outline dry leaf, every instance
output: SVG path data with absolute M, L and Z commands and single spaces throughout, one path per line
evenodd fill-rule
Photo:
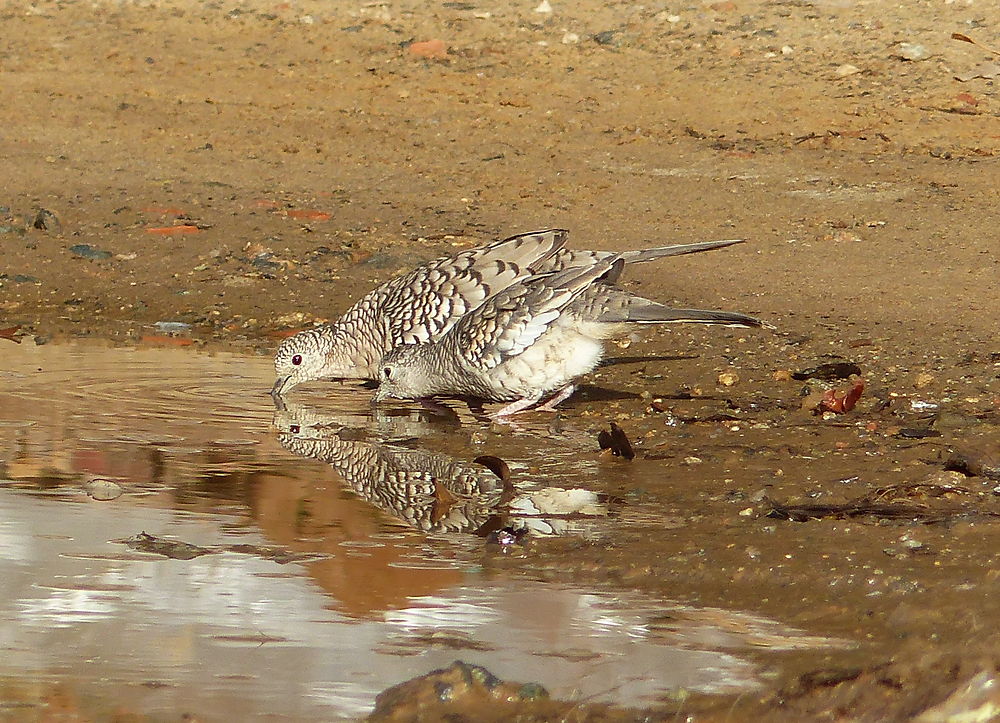
M 509 467 L 505 461 L 497 457 L 490 455 L 482 455 L 475 458 L 474 462 L 484 466 L 496 475 L 500 480 L 505 481 L 509 480 L 510 476 L 510 471 Z
M 967 35 L 960 33 L 952 33 L 950 38 L 960 41 L 972 44 L 994 55 L 1000 56 L 1000 51 L 991 48 L 979 43 Z
M 7 339 L 16 343 L 20 343 L 20 338 L 16 335 L 21 327 L 19 326 L 15 326 L 7 328 L 0 329 L 0 338 Z
M 863 380 L 858 380 L 850 389 L 845 392 L 831 389 L 824 392 L 823 397 L 814 410 L 815 414 L 821 414 L 829 411 L 838 414 L 843 414 L 849 412 L 853 409 L 863 393 L 864 388 L 864 384 Z
M 628 460 L 634 459 L 635 454 L 630 442 L 622 429 L 612 421 L 610 424 L 610 432 L 603 430 L 599 433 L 598 438 L 599 445 L 602 450 L 609 449 L 614 456 L 620 456 Z

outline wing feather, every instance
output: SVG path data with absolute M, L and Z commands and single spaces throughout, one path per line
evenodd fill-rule
M 520 354 L 530 347 L 561 318 L 568 305 L 600 277 L 621 262 L 616 259 L 609 259 L 557 272 L 534 275 L 521 281 L 486 301 L 482 306 L 463 317 L 441 343 L 452 345 L 448 353 L 456 355 L 474 368 L 487 371 Z
M 364 329 L 377 323 L 384 337 L 383 344 L 386 350 L 402 343 L 409 344 L 430 341 L 443 335 L 464 315 L 477 308 L 493 295 L 533 273 L 529 266 L 543 261 L 561 249 L 568 233 L 559 228 L 516 236 L 434 260 L 390 281 L 359 300 L 338 322 L 348 328 Z

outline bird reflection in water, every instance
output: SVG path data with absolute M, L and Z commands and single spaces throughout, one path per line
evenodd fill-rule
M 537 487 L 512 482 L 507 464 L 498 458 L 483 456 L 467 462 L 447 455 L 406 446 L 412 440 L 379 438 L 366 430 L 342 424 L 337 418 L 299 405 L 281 403 L 275 413 L 274 422 L 279 443 L 292 454 L 328 463 L 357 495 L 384 512 L 421 531 L 431 533 L 473 533 L 503 543 L 521 539 L 525 533 L 555 535 L 579 532 L 581 521 L 608 516 L 612 503 L 603 496 L 581 488 Z

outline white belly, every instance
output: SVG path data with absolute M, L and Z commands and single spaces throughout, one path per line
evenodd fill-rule
M 537 340 L 534 344 L 519 355 L 506 361 L 491 371 L 489 375 L 498 390 L 503 390 L 509 397 L 529 397 L 542 394 L 562 388 L 576 378 L 593 370 L 603 357 L 603 346 L 600 341 L 573 329 L 554 327 Z

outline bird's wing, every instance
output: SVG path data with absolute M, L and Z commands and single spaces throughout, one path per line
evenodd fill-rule
M 567 232 L 559 229 L 551 229 L 512 237 L 434 260 L 388 282 L 359 300 L 341 319 L 341 325 L 349 324 L 357 317 L 364 317 L 371 323 L 381 323 L 387 349 L 402 344 L 421 343 L 439 338 L 464 315 L 480 306 L 485 300 L 532 273 L 530 265 L 542 262 L 565 244 Z
M 475 368 L 486 371 L 523 352 L 537 341 L 562 315 L 567 306 L 600 277 L 621 265 L 623 261 L 616 257 L 561 271 L 535 275 L 525 279 L 489 299 L 479 308 L 459 321 L 444 342 L 451 346 L 451 351 Z
M 500 260 L 536 270 L 555 254 L 561 253 L 569 233 L 566 229 L 547 229 L 515 235 L 465 252 L 472 256 L 474 265 Z

